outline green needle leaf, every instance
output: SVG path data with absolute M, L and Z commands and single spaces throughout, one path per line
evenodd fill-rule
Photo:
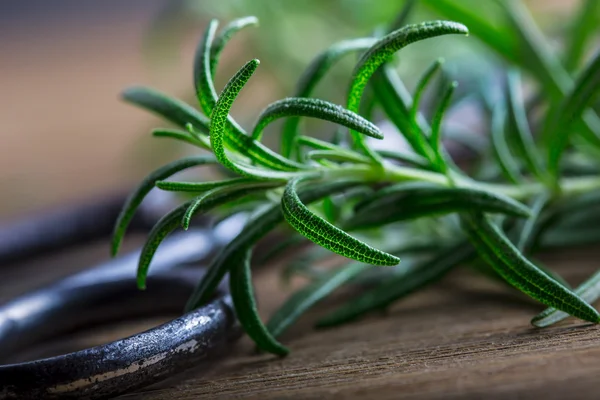
M 377 153 L 383 158 L 397 161 L 401 163 L 416 167 L 422 169 L 430 169 L 430 166 L 426 159 L 422 157 L 415 154 L 405 153 L 398 152 L 389 150 L 377 150 Z
M 600 271 L 598 271 L 582 284 L 573 291 L 586 302 L 590 304 L 596 302 L 600 296 Z M 537 327 L 546 327 L 561 321 L 569 317 L 569 314 L 551 307 L 534 317 L 531 321 L 532 324 Z
M 210 56 L 210 68 L 211 76 L 214 77 L 221 53 L 227 44 L 236 33 L 245 28 L 251 26 L 258 26 L 259 22 L 257 18 L 253 16 L 246 17 L 234 20 L 224 27 L 219 35 L 217 35 L 211 47 Z
M 224 137 L 223 142 L 234 151 L 247 157 L 258 164 L 271 169 L 286 171 L 295 171 L 304 167 L 300 164 L 294 163 L 251 139 L 228 113 L 221 122 Z M 203 110 L 206 115 L 212 115 L 217 103 L 217 96 L 210 70 L 210 51 L 218 24 L 217 20 L 212 20 L 205 32 L 196 52 L 194 64 L 194 82 L 198 99 Z
M 152 260 L 157 249 L 164 239 L 172 232 L 180 226 L 181 218 L 188 207 L 189 207 L 190 202 L 183 204 L 172 210 L 161 218 L 150 231 L 142 249 L 140 257 L 138 261 L 137 278 L 137 287 L 142 290 L 146 289 L 146 278 Z
M 211 263 L 205 275 L 188 300 L 186 307 L 187 312 L 200 306 L 210 299 L 214 292 L 225 275 L 240 249 L 250 248 L 259 240 L 284 220 L 282 210 L 279 204 L 272 204 L 250 220 L 243 229 L 219 254 Z M 324 197 L 344 190 L 356 185 L 356 181 L 338 181 L 338 182 L 319 185 L 312 188 L 301 193 L 302 199 L 307 203 L 311 203 Z
M 189 157 L 180 159 L 170 163 L 156 170 L 144 178 L 138 187 L 130 194 L 117 218 L 113 232 L 111 247 L 111 253 L 113 257 L 118 253 L 124 234 L 136 211 L 145 197 L 152 189 L 157 181 L 165 179 L 185 169 L 206 164 L 216 164 L 216 159 L 212 156 Z
M 338 151 L 324 150 L 315 150 L 310 152 L 306 155 L 308 159 L 317 161 L 326 160 L 341 162 L 365 163 L 369 163 L 369 159 L 359 154 L 353 152 L 347 151 L 342 152 Z
M 521 80 L 519 72 L 513 69 L 509 71 L 507 78 L 508 106 L 510 121 L 513 134 L 512 137 L 521 156 L 524 160 L 530 171 L 540 180 L 544 180 L 544 175 L 540 156 L 536 150 L 536 146 L 531 133 L 523 99 L 523 94 L 521 90 Z
M 222 165 L 234 172 L 251 177 L 262 179 L 289 179 L 297 174 L 281 171 L 277 171 L 261 169 L 242 164 L 231 160 L 226 153 L 225 144 L 226 127 L 228 115 L 232 105 L 240 91 L 252 75 L 260 63 L 256 58 L 246 63 L 234 76 L 227 84 L 223 90 L 215 106 L 211 115 L 210 136 L 211 144 L 214 154 Z M 251 138 L 244 136 L 248 139 L 255 143 Z
M 394 256 L 376 249 L 353 237 L 311 212 L 300 200 L 296 192 L 296 187 L 299 180 L 295 179 L 288 183 L 283 195 L 281 204 L 286 221 L 301 234 L 317 244 L 340 255 L 362 262 L 374 265 L 385 265 L 390 266 L 398 264 L 400 260 Z
M 377 139 L 383 139 L 383 135 L 379 128 L 359 115 L 342 107 L 320 99 L 295 97 L 296 98 L 288 98 L 272 103 L 262 111 L 253 130 L 252 138 L 259 141 L 265 127 L 277 119 L 287 117 L 311 117 L 332 122 L 348 128 L 353 129 L 362 134 L 373 137 Z
M 530 210 L 522 204 L 506 196 L 480 189 L 435 187 L 429 184 L 416 182 L 392 185 L 376 192 L 371 197 L 356 205 L 356 214 L 343 227 L 349 230 L 364 229 L 385 224 L 428 216 L 434 216 L 454 212 L 469 211 L 475 208 L 483 212 L 505 214 L 520 217 L 526 217 L 530 216 Z
M 395 70 L 385 63 L 374 75 L 372 81 L 372 85 L 378 101 L 386 115 L 393 123 L 407 140 L 414 152 L 428 160 L 434 160 L 435 156 L 430 147 L 426 137 L 426 132 L 429 132 L 429 126 L 420 113 L 417 116 L 417 120 L 411 117 L 410 111 L 413 102 L 410 94 Z
M 546 136 L 549 140 L 549 163 L 548 167 L 550 172 L 555 176 L 557 175 L 561 157 L 567 144 L 572 125 L 583 113 L 586 108 L 589 107 L 600 92 L 600 52 L 598 52 L 594 58 L 579 76 L 574 86 L 561 103 L 557 112 L 549 120 Z
M 459 82 L 453 81 L 448 87 L 444 93 L 434 115 L 431 128 L 432 130 L 430 141 L 434 152 L 436 156 L 439 168 L 444 171 L 447 169 L 447 165 L 444 159 L 442 148 L 441 126 L 443 118 L 450 104 L 450 101 L 455 90 Z
M 208 119 L 192 107 L 185 103 L 176 99 L 170 97 L 156 90 L 144 87 L 131 87 L 122 92 L 123 99 L 159 115 L 182 128 L 186 128 L 186 124 L 190 123 L 197 129 L 206 134 L 209 132 L 209 123 Z
M 417 84 L 413 98 L 413 102 L 411 110 L 411 115 L 412 119 L 416 119 L 418 112 L 420 108 L 420 101 L 423 94 L 426 88 L 429 84 L 434 76 L 441 68 L 445 60 L 441 58 L 432 63 L 428 68 L 423 74 Z
M 201 108 L 206 116 L 211 114 L 216 103 L 217 95 L 214 87 L 213 78 L 211 72 L 211 49 L 212 45 L 218 25 L 218 21 L 214 18 L 208 25 L 199 44 L 195 54 L 193 71 L 194 75 L 194 84 L 196 92 Z
M 463 225 L 480 256 L 493 267 L 496 272 L 512 285 L 524 293 L 546 305 L 557 308 L 581 319 L 596 323 L 600 322 L 600 314 L 576 294 L 546 274 L 525 258 L 522 254 L 490 220 L 481 213 L 471 213 L 462 215 Z
M 543 193 L 535 198 L 531 208 L 531 215 L 525 221 L 519 235 L 517 242 L 517 249 L 522 252 L 529 251 L 532 244 L 535 239 L 539 223 L 540 225 L 540 215 L 545 206 L 549 203 L 550 197 L 547 193 Z
M 352 80 L 348 94 L 347 108 L 351 111 L 358 112 L 360 107 L 360 102 L 368 82 L 373 74 L 381 65 L 390 60 L 395 52 L 412 43 L 429 38 L 449 34 L 468 34 L 468 29 L 463 25 L 458 23 L 445 21 L 433 21 L 420 24 L 410 25 L 389 34 L 382 38 L 363 55 L 355 67 Z M 351 129 L 351 134 L 356 147 L 363 151 L 375 161 L 380 162 L 380 157 L 374 153 L 367 147 L 363 137 Z
M 317 56 L 310 64 L 299 79 L 294 97 L 310 97 L 314 89 L 318 83 L 337 61 L 346 55 L 351 53 L 364 51 L 373 45 L 377 40 L 373 38 L 360 38 L 358 39 L 346 40 L 336 43 Z M 293 117 L 288 119 L 284 125 L 281 148 L 282 155 L 286 157 L 290 157 L 294 148 L 296 138 L 299 134 L 298 127 L 301 119 L 297 117 Z
M 564 60 L 566 66 L 569 71 L 576 70 L 579 66 L 585 53 L 586 46 L 593 37 L 593 33 L 598 29 L 598 22 L 600 22 L 600 3 L 596 0 L 582 0 L 576 19 L 572 21 L 571 25 L 572 33 L 568 36 L 567 53 Z
M 155 186 L 162 190 L 180 192 L 190 192 L 195 193 L 204 192 L 225 186 L 234 186 L 240 184 L 245 184 L 257 182 L 254 178 L 232 178 L 234 179 L 216 181 L 200 182 L 185 182 L 163 181 L 157 181 Z
M 352 300 L 317 322 L 317 327 L 330 327 L 351 321 L 369 312 L 386 308 L 392 303 L 428 285 L 436 282 L 455 267 L 472 259 L 475 254 L 473 247 L 467 242 L 463 241 L 440 252 L 430 260 L 425 261 L 419 265 L 410 266 L 400 271 L 379 285 L 369 290 Z
M 505 137 L 505 126 L 504 122 L 505 118 L 505 113 L 503 109 L 498 106 L 496 106 L 493 110 L 491 131 L 492 149 L 497 162 L 504 177 L 509 181 L 515 184 L 518 184 L 522 182 L 522 178 L 520 174 L 519 167 L 511 153 Z
M 145 289 L 146 285 L 146 279 L 150 264 L 158 247 L 162 242 L 166 236 L 176 229 L 181 226 L 181 221 L 185 213 L 193 202 L 186 202 L 173 210 L 164 216 L 157 222 L 148 235 L 148 237 L 142 249 L 138 264 L 137 275 L 137 284 L 140 289 Z M 229 203 L 254 193 L 257 191 L 257 188 L 242 188 L 216 193 L 207 199 L 196 209 L 196 213 L 205 213 L 221 205 Z
M 213 198 L 221 198 L 224 194 L 245 189 L 245 195 L 247 195 L 263 191 L 266 189 L 275 187 L 284 183 L 277 183 L 279 182 L 250 180 L 242 183 L 238 181 L 231 184 L 213 189 L 192 200 L 182 219 L 182 227 L 187 230 L 192 219 L 195 214 L 200 211 L 205 211 L 205 204 L 210 203 Z
M 199 135 L 197 136 L 193 136 L 186 132 L 173 129 L 160 128 L 152 130 L 152 134 L 154 137 L 165 138 L 170 138 L 184 142 L 204 149 L 209 150 L 210 148 L 210 144 L 207 138 Z
M 295 293 L 276 311 L 267 323 L 267 327 L 269 331 L 274 337 L 278 337 L 294 323 L 299 317 L 337 289 L 360 274 L 373 267 L 362 263 L 350 263 L 350 264 L 336 269 L 328 273 L 324 276 L 313 283 L 308 285 Z
M 258 313 L 251 277 L 251 270 L 250 266 L 251 250 L 247 250 L 236 254 L 236 262 L 231 265 L 231 276 L 229 282 L 231 295 L 238 319 L 247 334 L 257 345 L 261 349 L 280 356 L 284 356 L 288 354 L 289 350 L 278 342 L 271 334 L 262 322 Z

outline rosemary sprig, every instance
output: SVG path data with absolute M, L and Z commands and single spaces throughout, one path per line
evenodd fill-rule
M 579 16 L 586 26 L 574 27 L 567 54 L 574 58 L 564 66 L 518 1 L 498 2 L 495 6 L 506 15 L 506 26 L 493 25 L 483 17 L 451 0 L 421 1 L 409 1 L 388 35 L 347 40 L 330 46 L 313 61 L 301 77 L 293 97 L 273 102 L 262 111 L 249 135 L 229 114 L 234 101 L 261 63 L 256 59 L 246 62 L 217 96 L 213 81 L 221 53 L 228 41 L 245 27 L 259 23 L 253 16 L 235 20 L 217 33 L 218 21 L 212 21 L 201 38 L 195 58 L 194 83 L 201 111 L 152 89 L 136 87 L 123 92 L 125 100 L 160 115 L 181 129 L 155 129 L 154 136 L 179 140 L 214 153 L 175 161 L 150 174 L 132 194 L 116 224 L 111 253 L 116 254 L 134 212 L 152 187 L 198 196 L 173 209 L 156 224 L 142 250 L 138 270 L 138 287 L 144 288 L 153 255 L 165 236 L 178 227 L 187 228 L 194 216 L 215 211 L 256 210 L 244 228 L 214 259 L 188 302 L 187 311 L 204 304 L 229 272 L 232 299 L 241 324 L 260 349 L 284 356 L 289 350 L 275 339 L 309 309 L 344 285 L 354 285 L 360 294 L 317 323 L 319 327 L 340 324 L 382 308 L 439 279 L 458 266 L 472 263 L 494 279 L 500 279 L 550 308 L 532 320 L 536 326 L 546 326 L 569 315 L 597 323 L 600 315 L 589 303 L 600 297 L 598 273 L 574 291 L 554 272 L 531 260 L 532 252 L 542 250 L 575 227 L 583 232 L 593 231 L 596 217 L 578 218 L 580 211 L 600 196 L 600 177 L 588 171 L 575 176 L 569 160 L 576 158 L 588 167 L 599 165 L 590 155 L 600 150 L 600 125 L 592 106 L 600 91 L 600 55 L 596 55 L 580 73 L 571 76 L 593 29 L 588 17 Z M 423 114 L 422 98 L 436 72 L 448 77 L 439 58 L 416 80 L 416 91 L 411 95 L 392 66 L 395 53 L 414 42 L 449 34 L 468 34 L 468 28 L 493 50 L 515 65 L 507 74 L 503 98 L 492 106 L 486 94 L 472 96 L 485 100 L 481 110 L 489 110 L 489 150 L 478 148 L 479 164 L 492 167 L 491 175 L 459 170 L 444 143 L 444 118 L 454 105 L 452 95 L 458 83 L 445 78 L 433 110 Z M 257 242 L 283 222 L 293 229 L 296 235 L 273 249 L 287 248 L 302 239 L 352 260 L 330 271 L 315 272 L 309 263 L 324 256 L 319 253 L 284 270 L 285 275 L 304 272 L 312 282 L 291 296 L 265 326 L 259 317 L 251 283 L 251 253 Z M 315 87 L 340 58 L 353 52 L 360 55 L 347 88 L 346 108 L 311 96 Z M 365 138 L 383 139 L 382 131 L 368 117 L 379 107 L 411 146 L 409 151 L 374 150 Z M 218 164 L 234 175 L 216 181 L 182 182 L 168 180 L 174 173 L 196 166 Z M 521 85 L 520 69 L 528 71 L 544 85 L 535 102 L 547 110 L 539 121 L 531 122 Z M 333 122 L 341 127 L 332 143 L 310 137 L 301 131 L 300 120 L 303 116 Z M 265 127 L 280 117 L 287 119 L 283 129 L 281 153 L 274 152 L 260 142 Z M 400 27 L 419 3 L 457 22 L 434 21 Z M 531 50 L 526 58 L 517 56 L 522 49 Z M 584 10 L 594 8 L 595 1 L 587 1 Z M 578 235 L 569 235 L 570 242 L 579 242 Z M 433 115 L 430 122 L 422 115 Z

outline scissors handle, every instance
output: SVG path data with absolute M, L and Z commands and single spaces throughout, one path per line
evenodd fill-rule
M 0 362 L 9 362 L 17 352 L 82 327 L 135 317 L 180 314 L 186 299 L 201 278 L 210 257 L 236 234 L 242 221 L 231 220 L 213 229 L 197 229 L 173 234 L 162 243 L 153 259 L 146 292 L 136 289 L 136 269 L 140 252 L 136 251 L 92 267 L 63 279 L 51 285 L 26 294 L 0 306 Z M 203 307 L 151 329 L 114 342 L 59 356 L 26 362 L 0 365 L 0 399 L 37 399 L 74 398 L 99 399 L 112 397 L 159 381 L 193 366 L 205 363 L 216 355 L 222 354 L 241 333 L 225 286 L 221 286 L 213 299 Z M 21 260 L 32 255 L 80 244 L 88 240 L 104 238 L 111 232 L 115 217 L 122 204 L 120 199 L 79 207 L 74 207 L 0 229 L 0 260 Z M 143 220 L 137 226 L 141 228 L 152 224 L 151 217 L 145 226 Z M 12 249 L 4 240 L 14 240 Z

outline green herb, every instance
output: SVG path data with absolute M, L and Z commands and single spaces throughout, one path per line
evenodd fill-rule
M 589 304 L 600 297 L 598 273 L 573 291 L 558 274 L 531 260 L 534 252 L 563 243 L 574 244 L 600 241 L 600 212 L 593 211 L 600 194 L 597 156 L 600 152 L 600 120 L 593 109 L 600 90 L 600 54 L 595 55 L 580 72 L 575 72 L 595 27 L 588 10 L 597 10 L 597 1 L 586 1 L 571 29 L 564 55 L 556 55 L 519 0 L 492 2 L 504 23 L 496 25 L 456 0 L 409 1 L 386 35 L 347 40 L 334 44 L 316 57 L 299 80 L 294 96 L 270 103 L 259 116 L 249 134 L 229 115 L 232 104 L 261 63 L 256 59 L 246 62 L 217 95 L 213 81 L 221 53 L 231 38 L 245 27 L 259 24 L 254 16 L 235 20 L 218 33 L 216 20 L 209 24 L 199 44 L 194 67 L 194 86 L 202 112 L 152 89 L 134 87 L 123 92 L 124 99 L 161 116 L 179 127 L 153 130 L 153 136 L 178 140 L 211 151 L 212 155 L 179 159 L 150 174 L 130 196 L 117 222 L 111 251 L 116 255 L 128 224 L 151 188 L 197 195 L 165 215 L 151 231 L 139 259 L 138 286 L 144 288 L 152 257 L 163 239 L 178 227 L 188 228 L 194 216 L 210 212 L 222 216 L 241 211 L 253 211 L 241 232 L 217 254 L 186 305 L 188 311 L 204 304 L 229 272 L 232 300 L 243 328 L 260 349 L 282 356 L 289 351 L 275 339 L 313 306 L 341 287 L 353 286 L 355 297 L 318 322 L 321 327 L 340 324 L 380 309 L 436 281 L 459 266 L 470 264 L 491 279 L 499 279 L 550 308 L 531 321 L 537 326 L 546 326 L 570 315 L 595 323 L 600 322 L 600 314 Z M 469 31 L 512 65 L 499 85 L 500 98 L 492 100 L 491 88 L 466 81 L 459 100 L 453 95 L 460 79 L 451 78 L 439 59 L 414 80 L 416 89 L 410 94 L 393 65 L 395 53 L 415 42 L 448 34 L 468 35 Z M 285 278 L 299 274 L 312 281 L 290 297 L 265 325 L 259 317 L 251 281 L 251 254 L 256 243 L 283 223 L 290 227 L 294 234 L 274 245 L 263 261 L 305 240 L 317 246 L 282 270 Z M 448 130 L 444 122 L 457 101 L 478 101 L 487 125 L 482 128 L 486 146 L 471 146 L 479 168 L 458 169 L 445 140 L 469 143 L 474 136 Z M 346 90 L 346 107 L 311 97 L 317 84 L 340 58 L 352 53 L 360 55 Z M 375 150 L 368 140 L 384 139 L 382 131 L 370 118 L 380 109 L 404 138 L 410 148 Z M 217 164 L 229 171 L 227 178 L 201 182 L 166 181 L 179 171 L 196 166 Z M 318 118 L 340 126 L 332 142 L 314 138 L 301 130 L 301 117 Z M 280 154 L 261 144 L 264 129 L 276 119 L 284 119 Z M 402 26 L 419 5 L 455 21 L 434 21 Z M 345 258 L 337 268 L 323 271 L 312 265 L 333 252 Z M 539 91 L 527 99 L 520 70 L 540 81 Z M 430 105 L 422 101 L 436 73 L 443 77 Z M 454 37 L 448 43 L 474 39 Z M 531 107 L 541 110 L 533 120 Z

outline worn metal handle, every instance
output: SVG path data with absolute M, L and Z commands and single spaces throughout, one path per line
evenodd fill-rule
M 135 317 L 181 312 L 186 299 L 204 273 L 203 265 L 224 243 L 229 241 L 239 230 L 240 222 L 229 221 L 225 230 L 220 226 L 215 229 L 198 229 L 172 235 L 163 242 L 155 255 L 148 281 L 148 289 L 142 293 L 136 289 L 135 278 L 139 251 L 112 260 L 66 278 L 52 285 L 19 297 L 0 307 L 0 362 L 6 362 L 18 351 L 81 327 Z M 221 353 L 229 348 L 232 340 L 241 335 L 225 285 L 221 286 L 216 297 L 205 306 L 150 330 L 110 343 L 64 355 L 22 363 L 0 365 L 0 399 L 47 399 L 62 398 L 97 399 L 113 397 L 157 382 L 209 359 L 213 355 Z M 10 251 L 0 252 L 0 258 L 15 260 L 27 257 L 35 249 L 51 250 L 80 242 L 79 233 L 85 236 L 90 225 L 78 222 L 82 208 L 76 208 L 70 212 L 56 213 L 51 217 L 34 220 L 31 224 L 36 227 L 35 237 L 27 237 L 24 243 Z M 106 236 L 105 227 L 96 225 L 97 230 L 89 235 L 99 238 Z M 110 202 L 95 206 L 97 210 L 108 212 Z M 67 230 L 59 232 L 63 224 L 71 224 Z M 61 239 L 50 239 L 56 233 Z M 0 242 L 5 239 L 0 233 Z

